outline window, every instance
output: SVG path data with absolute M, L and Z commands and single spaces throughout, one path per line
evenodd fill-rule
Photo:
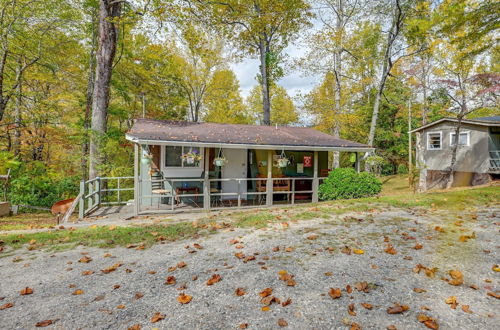
M 442 132 L 433 132 L 427 134 L 427 149 L 430 150 L 440 150 L 442 146 Z
M 460 132 L 459 135 L 459 145 L 462 146 L 468 146 L 469 144 L 470 136 L 470 132 Z M 456 141 L 456 133 L 452 132 L 451 134 L 450 132 L 450 146 L 451 146 L 455 145 Z
M 200 155 L 200 148 L 196 147 L 171 146 L 170 146 L 165 146 L 165 167 L 199 167 L 202 161 L 196 161 L 192 162 L 184 159 L 182 159 L 182 155 L 191 152 Z

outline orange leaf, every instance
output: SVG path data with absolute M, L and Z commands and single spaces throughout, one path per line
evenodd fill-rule
M 282 318 L 281 317 L 278 321 L 278 325 L 281 327 L 285 327 L 289 325 L 288 324 L 287 321 Z
M 179 268 L 184 268 L 186 265 L 186 263 L 182 261 L 178 263 L 177 266 Z
M 273 290 L 272 288 L 267 288 L 265 289 L 261 292 L 258 294 L 262 297 L 266 297 L 272 294 Z
M 468 305 L 462 305 L 462 307 L 461 307 L 464 312 L 471 314 L 474 313 L 470 310 L 470 306 Z
M 156 312 L 152 318 L 151 317 L 151 322 L 154 323 L 155 323 L 161 320 L 165 319 L 165 315 L 161 314 L 160 312 Z
M 269 306 L 265 306 L 260 309 L 263 311 L 269 311 L 270 309 L 270 307 Z
M 289 298 L 281 304 L 283 305 L 281 306 L 285 307 L 292 303 L 292 302 L 291 298 Z
M 29 287 L 25 287 L 25 288 L 21 290 L 20 295 L 28 295 L 33 293 L 33 289 Z
M 141 330 L 141 326 L 140 324 L 136 324 L 134 325 L 133 325 L 127 328 L 127 330 Z
M 54 323 L 53 322 L 52 320 L 43 320 L 45 321 L 41 321 L 37 323 L 36 322 L 36 327 L 45 327 L 50 325 Z
M 73 295 L 79 295 L 83 294 L 83 290 L 79 289 L 75 290 L 72 294 Z
M 341 297 L 342 296 L 341 291 L 341 289 L 339 288 L 330 288 L 329 293 L 329 294 L 332 299 L 336 299 Z
M 0 306 L 0 310 L 2 310 L 13 307 L 15 305 L 11 302 L 10 302 L 8 303 L 7 303 L 3 305 Z
M 453 278 L 447 282 L 450 284 L 456 286 L 461 285 L 463 282 L 463 276 L 461 272 L 457 270 L 450 270 L 449 273 L 449 275 Z
M 241 252 L 237 253 L 235 253 L 235 255 L 238 259 L 242 259 L 245 258 L 245 255 Z
M 423 293 L 427 291 L 424 289 L 418 288 L 414 288 L 413 291 L 417 293 Z
M 354 316 L 356 316 L 355 307 L 354 303 L 350 303 L 352 304 L 348 305 L 348 311 L 349 315 Z
M 404 312 L 408 310 L 409 308 L 409 306 L 407 305 L 401 305 L 396 303 L 394 306 L 388 308 L 387 311 L 388 314 L 399 314 Z
M 166 280 L 165 284 L 169 285 L 173 285 L 176 284 L 176 278 L 173 276 L 168 276 Z
M 194 243 L 193 246 L 198 249 L 203 249 L 203 248 L 200 244 L 196 243 Z
M 142 298 L 143 296 L 143 294 L 139 292 L 136 292 L 134 298 L 137 300 Z
M 362 306 L 367 309 L 370 310 L 373 308 L 372 304 L 366 303 L 361 303 Z
M 384 251 L 389 254 L 393 255 L 397 254 L 397 252 L 392 245 L 393 244 L 388 243 L 390 244 L 387 244 L 387 247 Z
M 245 290 L 242 288 L 238 288 L 235 290 L 235 294 L 238 296 L 242 296 L 246 294 Z
M 347 293 L 350 293 L 348 294 L 352 293 L 352 287 L 350 285 L 346 285 L 346 289 Z
M 368 293 L 369 291 L 368 283 L 366 282 L 358 282 L 355 284 L 355 288 L 359 291 L 361 291 L 365 293 Z
M 423 248 L 423 245 L 418 243 L 414 246 L 415 251 L 416 250 L 419 250 Z
M 81 260 L 80 258 L 78 262 L 83 263 L 88 263 L 93 260 L 91 259 L 93 258 L 87 257 L 89 256 L 85 256 L 81 258 Z
M 192 297 L 183 293 L 181 293 L 177 298 L 178 301 L 182 304 L 187 304 L 191 301 Z
M 218 282 L 222 279 L 220 275 L 216 274 L 213 274 L 211 278 L 209 280 L 208 279 L 206 284 L 209 285 L 209 286 L 214 284 Z
M 86 270 L 88 271 L 83 271 L 82 274 L 83 276 L 90 275 L 94 273 L 94 271 L 90 270 Z
M 126 306 L 122 304 L 120 305 L 119 305 L 115 308 L 120 309 L 124 309 L 125 307 Z
M 450 296 L 449 298 L 445 299 L 445 303 L 451 305 L 449 306 L 453 309 L 457 309 L 456 308 L 458 305 L 458 303 L 455 296 Z
M 248 327 L 248 323 L 243 323 L 239 325 L 239 328 L 242 329 L 246 329 Z

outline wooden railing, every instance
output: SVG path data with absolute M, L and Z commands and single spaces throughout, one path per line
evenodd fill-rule
M 494 151 L 489 151 L 490 159 L 490 166 L 489 170 L 492 172 L 500 172 L 500 150 L 492 150 Z

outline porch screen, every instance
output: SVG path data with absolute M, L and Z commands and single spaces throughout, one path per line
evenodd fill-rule
M 182 167 L 182 158 L 181 160 L 182 152 L 182 147 L 180 146 L 166 146 L 165 161 L 165 166 L 168 167 Z

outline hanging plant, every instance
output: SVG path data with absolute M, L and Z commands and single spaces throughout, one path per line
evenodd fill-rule
M 227 164 L 228 162 L 226 158 L 224 156 L 222 152 L 222 149 L 219 149 L 219 151 L 218 156 L 214 159 L 213 164 L 216 166 L 221 167 Z
M 291 161 L 287 158 L 285 153 L 284 150 L 283 150 L 281 154 L 277 160 L 276 163 L 277 163 L 277 167 L 282 168 L 283 168 L 287 167 L 290 162 Z
M 186 153 L 182 154 L 180 158 L 188 164 L 191 165 L 196 163 L 197 162 L 201 161 L 202 157 L 197 150 L 191 150 L 190 148 L 190 151 Z

